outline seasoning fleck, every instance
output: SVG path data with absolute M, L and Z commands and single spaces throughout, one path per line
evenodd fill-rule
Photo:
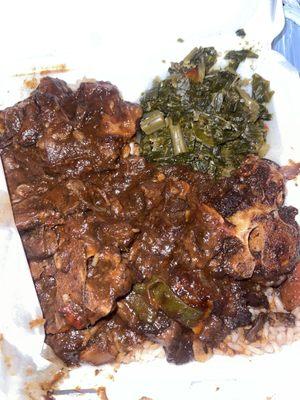
M 239 29 L 235 32 L 238 37 L 240 37 L 244 38 L 246 35 L 245 31 L 243 30 L 245 29 L 240 28 L 242 29 Z

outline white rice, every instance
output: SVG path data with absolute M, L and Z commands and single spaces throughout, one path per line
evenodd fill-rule
M 226 337 L 226 339 L 220 344 L 219 348 L 214 350 L 214 354 L 232 355 L 232 351 L 234 354 L 253 355 L 268 353 L 273 353 L 280 350 L 283 345 L 290 344 L 300 339 L 300 307 L 297 307 L 292 313 L 295 317 L 295 326 L 293 327 L 281 325 L 271 326 L 268 321 L 265 324 L 259 335 L 260 336 L 257 341 L 250 343 L 245 339 L 244 332 L 244 328 L 239 328 Z M 266 292 L 270 307 L 270 311 L 275 312 L 286 312 L 279 296 L 275 289 L 269 288 Z M 254 316 L 260 313 L 256 310 L 251 310 Z
M 273 353 L 279 351 L 283 345 L 290 344 L 300 339 L 300 306 L 291 312 L 295 317 L 295 326 L 291 327 L 278 324 L 271 326 L 268 321 L 265 323 L 263 329 L 258 333 L 259 339 L 254 342 L 250 343 L 245 339 L 245 328 L 248 329 L 250 327 L 238 328 L 230 333 L 220 345 L 212 350 L 212 355 L 222 355 L 233 356 L 238 354 L 248 356 L 257 355 L 261 355 L 265 353 Z M 120 354 L 116 363 L 127 363 L 133 361 L 147 361 L 156 358 L 163 358 L 165 355 L 163 348 L 161 346 L 150 341 L 148 341 L 138 348 L 126 354 Z M 286 312 L 279 296 L 275 289 L 270 288 L 265 291 L 270 305 L 270 311 L 275 312 Z M 259 314 L 260 310 L 255 309 L 251 310 L 254 317 Z M 204 357 L 203 360 L 204 361 L 211 357 Z

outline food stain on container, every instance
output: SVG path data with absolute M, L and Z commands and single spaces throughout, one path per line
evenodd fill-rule
M 36 89 L 39 83 L 39 80 L 35 77 L 33 77 L 29 79 L 24 79 L 23 83 L 24 87 L 24 88 L 34 90 L 32 89 Z
M 39 75 L 43 76 L 51 74 L 55 74 L 62 73 L 70 71 L 70 68 L 65 64 L 63 63 L 55 65 L 41 67 L 39 68 L 35 67 L 29 72 L 19 73 L 14 75 L 14 77 L 30 76 L 34 76 Z M 28 82 L 28 85 L 33 85 L 34 81 L 30 82 Z
M 29 324 L 30 329 L 35 329 L 33 328 L 38 327 L 44 325 L 46 321 L 45 320 L 43 317 L 40 317 L 30 321 Z

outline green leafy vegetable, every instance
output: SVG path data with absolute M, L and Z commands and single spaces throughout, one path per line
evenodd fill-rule
M 244 82 L 236 72 L 237 65 L 247 57 L 258 57 L 250 50 L 229 51 L 225 58 L 229 60 L 231 65 L 226 69 L 216 68 L 217 52 L 213 47 L 203 48 L 194 48 L 180 63 L 172 63 L 167 78 L 154 83 L 153 87 L 145 93 L 141 99 L 141 104 L 145 114 L 141 121 L 141 150 L 144 157 L 150 161 L 162 164 L 187 164 L 195 169 L 215 176 L 228 175 L 232 169 L 237 168 L 246 156 L 251 153 L 260 155 L 264 153 L 267 129 L 264 122 L 272 117 L 265 106 L 270 99 L 272 94 L 269 90 L 268 82 L 255 73 L 252 82 L 252 96 L 250 96 Z
M 258 58 L 258 55 L 251 50 L 247 49 L 241 49 L 243 50 L 234 51 L 236 50 L 228 51 L 224 58 L 230 60 L 229 67 L 235 70 L 238 68 L 239 64 L 247 58 Z
M 258 74 L 254 74 L 252 78 L 252 97 L 259 103 L 268 103 L 271 99 L 274 93 L 274 92 L 270 90 L 270 81 L 266 80 L 259 75 Z

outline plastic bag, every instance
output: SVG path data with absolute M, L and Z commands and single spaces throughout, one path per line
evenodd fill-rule
M 284 28 L 280 34 L 274 39 L 272 48 L 284 55 L 287 60 L 300 72 L 300 0 L 285 0 L 284 3 L 285 24 Z

